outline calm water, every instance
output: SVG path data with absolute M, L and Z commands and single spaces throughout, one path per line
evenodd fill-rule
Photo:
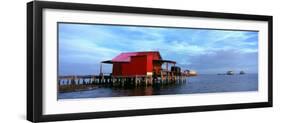
M 256 74 L 234 75 L 214 75 L 207 74 L 203 75 L 199 75 L 195 77 L 189 77 L 186 84 L 171 85 L 167 86 L 162 86 L 142 88 L 133 88 L 129 89 L 102 87 L 93 89 L 93 90 L 74 92 L 63 93 L 59 93 L 58 98 L 60 99 L 64 99 L 87 98 L 107 97 L 130 96 L 135 96 L 154 95 L 158 95 L 179 94 L 202 93 L 226 92 L 230 92 L 251 91 L 257 91 L 258 89 L 258 75 Z

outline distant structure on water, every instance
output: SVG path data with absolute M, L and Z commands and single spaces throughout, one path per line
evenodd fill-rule
M 189 76 L 197 76 L 197 72 L 193 70 L 185 70 L 184 73 Z
M 219 73 L 216 75 L 234 75 L 236 73 L 233 71 L 228 71 L 225 73 Z M 246 73 L 244 71 L 240 71 L 239 73 L 240 75 L 244 75 Z
M 225 74 L 230 75 L 234 75 L 234 71 L 227 71 L 227 73 Z

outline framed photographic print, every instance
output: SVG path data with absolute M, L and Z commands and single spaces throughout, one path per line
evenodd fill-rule
M 101 5 L 91 4 L 36 1 L 27 3 L 27 119 L 34 122 L 83 119 L 130 116 L 192 112 L 263 107 L 272 107 L 272 16 L 194 11 L 118 6 Z

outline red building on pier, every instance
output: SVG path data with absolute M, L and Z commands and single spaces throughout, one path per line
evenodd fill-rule
M 101 63 L 106 63 L 113 64 L 113 68 L 112 73 L 113 76 L 127 76 L 146 75 L 150 76 L 153 75 L 160 75 L 160 72 L 163 71 L 162 66 L 163 63 L 166 63 L 166 69 L 168 72 L 168 63 L 174 65 L 177 63 L 174 61 L 167 60 L 163 60 L 159 52 L 157 51 L 147 51 L 145 52 L 130 52 L 122 53 L 115 57 L 111 60 L 104 61 Z M 101 66 L 101 70 L 102 72 L 102 68 Z

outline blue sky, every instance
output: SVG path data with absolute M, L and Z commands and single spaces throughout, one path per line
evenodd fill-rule
M 59 23 L 59 75 L 69 75 L 98 74 L 100 62 L 106 60 L 110 60 L 121 52 L 144 51 L 159 51 L 163 59 L 174 60 L 183 69 L 190 69 L 202 74 L 210 74 L 223 73 L 229 70 L 239 71 L 243 70 L 248 73 L 257 73 L 258 69 L 258 32 L 250 31 L 211 30 L 205 29 L 177 28 L 142 27 L 132 26 L 103 25 L 89 24 L 81 24 Z M 108 73 L 112 70 L 112 65 L 104 65 L 104 71 Z

